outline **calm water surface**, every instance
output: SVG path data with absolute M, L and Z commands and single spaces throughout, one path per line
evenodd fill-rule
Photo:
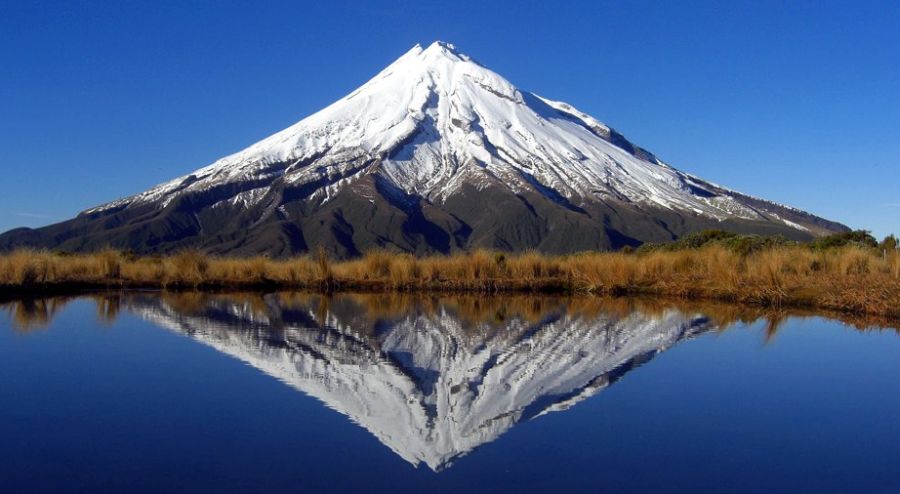
M 0 303 L 0 371 L 0 492 L 556 492 L 900 492 L 900 335 L 893 329 L 857 329 L 867 321 L 842 322 L 803 314 L 768 313 L 715 305 L 674 305 L 649 301 L 538 297 L 410 297 L 393 295 L 205 294 L 118 293 L 69 298 L 35 299 Z

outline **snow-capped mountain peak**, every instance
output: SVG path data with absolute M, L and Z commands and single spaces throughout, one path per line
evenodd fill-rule
M 338 255 L 352 255 L 372 246 L 419 252 L 443 252 L 480 247 L 510 250 L 533 248 L 553 252 L 615 247 L 647 241 L 667 240 L 694 229 L 718 227 L 802 237 L 845 228 L 812 215 L 738 193 L 676 170 L 633 144 L 609 126 L 570 105 L 524 91 L 446 42 L 436 41 L 426 48 L 416 45 L 352 93 L 278 133 L 196 171 L 136 195 L 86 211 L 79 219 L 117 215 L 116 225 L 141 221 L 139 239 L 165 250 L 188 244 L 219 252 L 245 251 L 252 238 L 239 239 L 248 229 L 261 228 L 278 240 L 250 248 L 248 252 L 293 253 L 309 249 L 311 241 L 321 243 Z M 135 235 L 85 227 L 101 243 L 135 248 Z M 178 237 L 176 244 L 145 232 L 147 214 L 158 215 L 159 229 L 189 223 L 188 234 L 169 232 L 162 237 Z M 163 218 L 176 212 L 186 217 L 172 221 Z
M 322 165 L 341 169 L 348 159 L 381 159 L 379 174 L 407 193 L 434 199 L 444 199 L 464 183 L 486 185 L 498 180 L 517 192 L 539 184 L 576 203 L 615 198 L 631 202 L 681 209 L 720 218 L 734 215 L 755 220 L 760 214 L 723 197 L 718 202 L 697 194 L 687 177 L 648 155 L 639 157 L 610 141 L 613 131 L 608 126 L 565 103 L 546 99 L 531 93 L 523 93 L 503 77 L 478 64 L 447 42 L 436 41 L 426 48 L 417 45 L 355 91 L 321 111 L 272 136 L 200 170 L 124 202 L 154 200 L 231 182 L 287 174 L 291 184 L 309 183 L 322 175 Z M 290 164 L 273 171 L 271 164 Z M 319 166 L 306 166 L 315 157 Z M 321 198 L 325 200 L 336 191 L 332 190 Z

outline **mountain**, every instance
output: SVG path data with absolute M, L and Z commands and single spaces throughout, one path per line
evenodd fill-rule
M 403 459 L 416 466 L 422 463 L 436 471 L 447 468 L 457 459 L 483 445 L 493 441 L 523 421 L 567 409 L 607 388 L 631 371 L 677 343 L 714 328 L 706 316 L 667 309 L 655 314 L 571 310 L 562 302 L 532 320 L 513 315 L 500 322 L 471 322 L 444 303 L 428 311 L 408 307 L 395 317 L 366 317 L 360 304 L 345 295 L 329 299 L 315 297 L 286 303 L 273 293 L 255 301 L 213 295 L 187 305 L 157 294 L 135 294 L 125 297 L 123 306 L 146 320 L 189 337 L 236 358 L 310 396 L 364 428 Z M 372 295 L 364 301 L 375 308 L 390 305 Z
M 476 248 L 511 250 L 535 249 L 550 253 L 616 248 L 648 241 L 668 241 L 692 231 L 713 228 L 805 239 L 847 228 L 799 210 L 735 192 L 672 168 L 610 127 L 567 104 L 523 91 L 447 43 L 437 42 L 424 49 L 417 45 L 354 92 L 290 127 L 210 165 L 139 194 L 84 211 L 73 219 L 38 229 L 15 229 L 0 236 L 0 250 L 26 246 L 78 251 L 112 247 L 144 253 L 169 252 L 191 246 L 212 253 L 290 255 L 321 245 L 337 257 L 352 257 L 374 247 L 416 253 L 445 253 Z

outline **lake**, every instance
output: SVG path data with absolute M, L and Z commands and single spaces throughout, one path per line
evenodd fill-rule
M 900 492 L 900 335 L 879 321 L 698 303 L 554 296 L 319 295 L 302 293 L 238 294 L 120 292 L 1 302 L 0 322 L 0 491 L 5 492 L 556 492 Z

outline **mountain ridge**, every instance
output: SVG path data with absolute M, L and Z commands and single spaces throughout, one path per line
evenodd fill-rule
M 164 253 L 190 247 L 218 254 L 294 255 L 322 245 L 335 257 L 351 257 L 373 248 L 425 254 L 484 248 L 515 251 L 533 249 L 550 253 L 565 253 L 671 240 L 697 229 L 718 228 L 745 233 L 780 234 L 799 240 L 848 228 L 793 208 L 730 190 L 676 170 L 607 125 L 568 104 L 523 91 L 447 43 L 436 42 L 424 49 L 418 44 L 349 95 L 277 133 L 198 170 L 135 195 L 86 210 L 71 220 L 39 229 L 18 229 L 0 235 L 0 249 L 43 247 L 77 251 L 111 247 L 146 253 Z

